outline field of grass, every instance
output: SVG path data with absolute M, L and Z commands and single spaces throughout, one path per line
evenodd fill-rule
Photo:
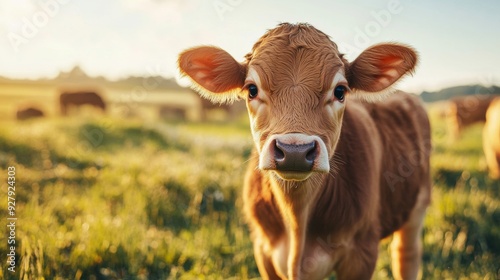
M 74 117 L 66 119 L 51 118 L 25 122 L 3 121 L 0 125 L 0 171 L 1 189 L 0 218 L 7 224 L 7 171 L 9 166 L 16 167 L 16 271 L 11 273 L 5 261 L 9 251 L 7 241 L 8 231 L 4 228 L 0 244 L 0 279 L 244 279 L 258 277 L 248 230 L 242 216 L 241 184 L 252 143 L 246 123 L 186 123 L 145 122 L 107 117 Z M 434 153 L 432 157 L 433 201 L 425 221 L 423 271 L 423 279 L 500 279 L 500 182 L 488 179 L 481 146 L 481 126 L 472 127 L 456 143 L 448 143 L 444 122 L 433 116 Z M 381 243 L 375 279 L 391 279 L 388 239 Z

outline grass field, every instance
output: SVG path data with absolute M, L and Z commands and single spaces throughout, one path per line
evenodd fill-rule
M 108 117 L 75 117 L 66 119 L 52 118 L 25 122 L 3 121 L 0 125 L 0 177 L 2 187 L 1 220 L 7 224 L 7 174 L 9 165 L 16 168 L 16 273 L 10 272 L 5 261 L 9 250 L 7 240 L 9 233 L 5 228 L 0 242 L 1 278 L 9 279 L 246 279 L 258 277 L 248 230 L 242 217 L 241 184 L 251 147 L 249 131 L 246 123 L 180 123 L 146 122 Z M 432 115 L 434 152 L 432 156 L 433 201 L 425 221 L 423 271 L 423 279 L 500 279 L 500 182 L 488 179 L 481 146 L 481 125 L 470 128 L 461 140 L 450 144 L 447 140 L 445 123 Z M 375 279 L 391 279 L 388 239 L 381 243 Z

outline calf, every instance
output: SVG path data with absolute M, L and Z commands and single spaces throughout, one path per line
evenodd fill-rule
M 431 192 L 429 171 L 430 131 L 427 115 L 418 98 L 402 92 L 392 94 L 391 87 L 398 79 L 414 70 L 417 60 L 416 52 L 409 47 L 396 44 L 380 44 L 367 49 L 354 62 L 348 62 L 327 35 L 307 24 L 293 24 L 283 23 L 260 38 L 246 58 L 245 63 L 239 63 L 223 50 L 215 47 L 203 46 L 190 49 L 180 54 L 179 65 L 181 72 L 191 78 L 202 95 L 216 102 L 229 101 L 240 97 L 246 100 L 255 149 L 246 173 L 244 193 L 244 208 L 252 233 L 255 257 L 260 273 L 264 279 L 321 279 L 336 271 L 338 279 L 371 279 L 377 259 L 379 240 L 395 232 L 392 244 L 393 274 L 398 279 L 416 279 L 421 257 L 420 238 L 422 223 Z M 356 97 L 381 101 L 378 103 L 365 103 L 358 101 Z
M 486 121 L 485 125 L 483 129 L 483 148 L 489 170 L 490 177 L 497 179 L 500 179 L 500 97 L 496 97 L 491 103 L 487 111 L 486 116 Z

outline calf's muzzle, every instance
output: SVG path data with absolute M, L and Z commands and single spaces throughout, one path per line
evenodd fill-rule
M 281 141 L 278 138 L 275 142 L 274 153 L 274 158 L 276 165 L 276 169 L 282 171 L 288 171 L 307 172 L 311 171 L 315 160 L 317 155 L 316 141 L 312 141 L 308 143 L 302 144 L 288 144 Z
M 305 180 L 314 173 L 327 173 L 330 169 L 328 153 L 324 141 L 318 136 L 299 133 L 288 133 L 286 134 L 275 134 L 268 137 L 259 152 L 259 169 L 272 171 L 282 179 L 286 180 L 299 181 Z

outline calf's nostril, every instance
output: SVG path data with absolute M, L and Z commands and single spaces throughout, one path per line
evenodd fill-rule
M 306 156 L 306 160 L 312 162 L 316 159 L 317 155 L 316 142 L 313 142 L 313 144 L 310 149 L 307 153 Z
M 274 156 L 275 160 L 281 161 L 284 160 L 285 156 L 285 154 L 276 144 L 274 148 Z

